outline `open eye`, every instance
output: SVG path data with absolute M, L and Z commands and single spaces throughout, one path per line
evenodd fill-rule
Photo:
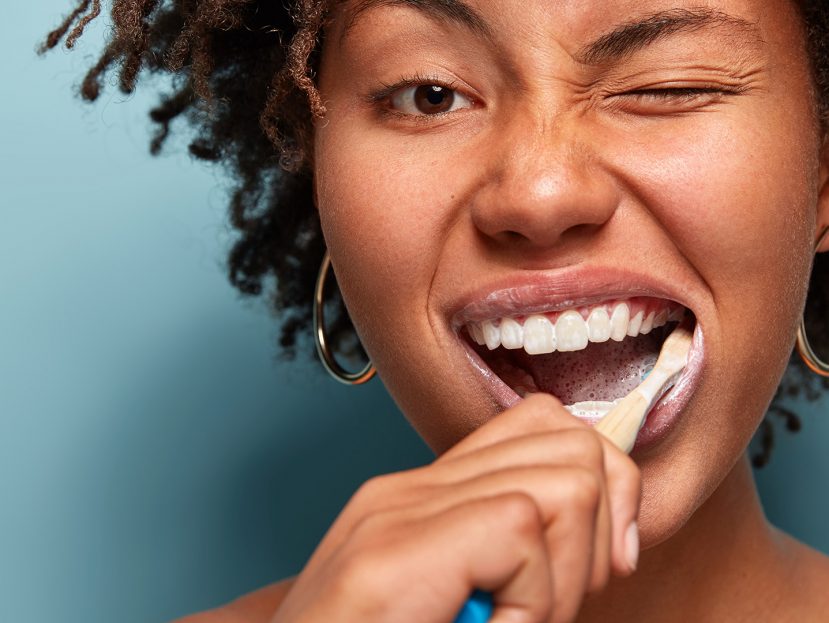
M 471 107 L 473 101 L 456 90 L 440 84 L 420 84 L 401 88 L 390 94 L 389 101 L 392 108 L 401 113 L 414 116 L 428 116 L 437 115 Z

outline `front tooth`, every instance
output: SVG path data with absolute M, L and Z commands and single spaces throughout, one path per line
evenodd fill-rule
M 501 342 L 501 335 L 500 330 L 496 327 L 492 321 L 485 321 L 482 326 L 483 335 L 487 346 L 491 351 L 499 347 Z
M 588 328 L 586 323 L 579 312 L 573 311 L 569 311 L 560 315 L 557 320 L 555 326 L 555 333 L 557 340 L 557 350 L 564 352 L 568 352 L 581 350 L 587 347 L 588 341 Z
M 620 303 L 615 307 L 611 316 L 611 338 L 615 341 L 621 341 L 626 337 L 630 318 L 630 311 L 628 305 L 625 303 Z
M 557 340 L 557 333 L 551 322 L 545 316 L 537 315 L 533 315 L 526 319 L 523 326 L 523 343 L 524 349 L 528 354 L 533 355 L 551 353 L 556 350 Z
M 510 318 L 506 318 L 501 321 L 500 329 L 501 337 L 501 344 L 507 349 L 520 349 L 523 345 L 523 328 L 518 322 Z
M 628 328 L 627 335 L 630 337 L 634 337 L 638 336 L 644 317 L 644 311 L 640 310 L 630 321 Z
M 589 342 L 599 343 L 609 341 L 611 334 L 611 330 L 610 317 L 607 311 L 604 307 L 600 307 L 593 310 L 590 314 L 587 321 Z
M 643 322 L 639 332 L 644 335 L 650 333 L 653 327 L 655 315 L 655 312 L 650 312 L 647 316 Z

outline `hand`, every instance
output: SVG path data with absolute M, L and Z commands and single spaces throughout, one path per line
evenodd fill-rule
M 599 434 L 566 411 L 557 399 L 537 393 L 486 423 L 428 466 L 373 478 L 356 492 L 317 548 L 274 617 L 271 623 L 387 621 L 421 623 L 451 621 L 474 588 L 493 592 L 495 605 L 492 623 L 564 622 L 574 620 L 585 593 L 603 589 L 612 572 L 623 576 L 634 572 L 627 555 L 638 550 L 630 527 L 637 518 L 640 498 L 640 473 L 633 461 Z

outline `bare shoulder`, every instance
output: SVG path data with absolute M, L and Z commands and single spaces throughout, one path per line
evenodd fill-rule
M 826 613 L 829 609 L 829 593 L 826 589 L 829 584 L 829 556 L 785 534 L 790 559 L 789 574 L 786 584 L 793 589 L 790 595 L 790 613 L 798 612 L 798 621 L 812 621 L 825 620 Z
M 829 556 L 803 543 L 793 539 L 793 552 L 798 574 L 807 585 L 817 587 L 825 588 L 829 579 Z M 825 594 L 825 590 L 820 590 L 821 594 Z
M 224 606 L 211 610 L 186 616 L 172 623 L 268 623 L 293 584 L 296 578 L 288 578 L 279 582 L 267 586 L 242 596 Z

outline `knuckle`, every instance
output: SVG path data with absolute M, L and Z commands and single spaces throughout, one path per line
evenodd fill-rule
M 368 515 L 359 520 L 350 534 L 348 540 L 340 550 L 339 577 L 350 587 L 363 587 L 375 585 L 383 579 L 377 578 L 377 569 L 394 568 L 394 560 L 399 557 L 402 543 L 401 534 L 401 526 L 396 519 L 396 512 L 380 512 Z
M 602 466 L 604 462 L 604 445 L 598 433 L 591 429 L 581 428 L 573 428 L 569 433 L 577 447 L 580 455 L 589 463 L 598 466 Z
M 506 523 L 513 531 L 523 535 L 537 535 L 541 533 L 543 522 L 538 508 L 532 497 L 522 492 L 513 492 L 501 495 L 494 499 L 496 506 L 496 511 L 499 521 Z
M 591 470 L 579 468 L 573 468 L 570 478 L 570 490 L 569 495 L 571 504 L 584 511 L 597 512 L 599 506 L 602 490 L 602 485 L 599 477 Z
M 406 540 L 406 525 L 409 520 L 407 511 L 403 509 L 374 510 L 362 516 L 355 522 L 348 536 L 351 545 L 359 549 L 362 557 L 362 551 L 380 553 L 394 551 L 397 545 Z
M 377 548 L 364 545 L 357 552 L 338 561 L 334 574 L 334 590 L 339 594 L 350 599 L 358 595 L 362 599 L 366 599 L 371 595 L 373 599 L 381 598 L 384 594 L 389 594 L 390 588 L 383 585 L 388 580 L 388 574 L 378 573 L 378 569 L 389 568 L 389 556 Z
M 339 562 L 337 576 L 340 587 L 347 591 L 352 588 L 363 586 L 365 584 L 363 580 L 368 577 L 370 569 L 374 562 L 374 554 L 369 548 L 365 547 L 361 549 L 361 556 L 349 556 Z

